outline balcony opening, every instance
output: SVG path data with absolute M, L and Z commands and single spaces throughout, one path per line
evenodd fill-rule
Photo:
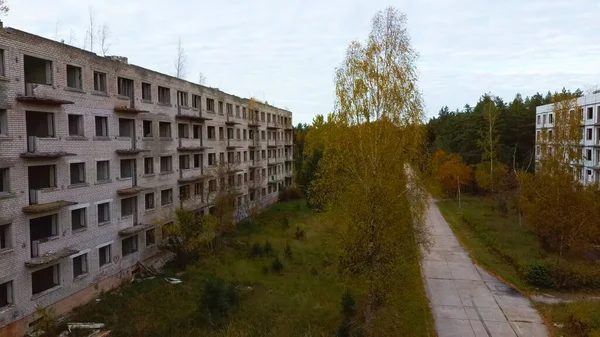
M 59 267 L 61 265 L 57 264 L 42 269 L 32 273 L 32 294 L 35 295 L 47 290 L 55 287 L 60 284 Z
M 120 161 L 120 177 L 123 178 L 132 178 L 134 174 L 134 159 L 124 159 Z
M 56 187 L 56 169 L 55 165 L 43 165 L 39 166 L 28 166 L 28 182 L 30 190 L 36 190 Z
M 127 198 L 121 199 L 121 217 L 126 217 L 134 215 L 137 211 L 137 197 L 131 197 Z
M 122 256 L 124 257 L 138 251 L 138 237 L 139 236 L 135 235 L 133 236 L 122 240 Z
M 133 119 L 129 119 L 119 118 L 119 137 L 126 137 L 130 138 L 134 136 L 134 121 Z
M 30 230 L 31 252 L 31 256 L 35 257 L 39 256 L 39 251 L 38 246 L 40 242 L 45 242 L 49 239 L 58 236 L 58 232 L 57 215 L 55 214 L 45 216 L 31 219 L 30 218 L 29 224 Z
M 133 102 L 134 96 L 134 84 L 133 80 L 120 77 L 119 76 L 117 82 L 118 86 L 118 95 L 130 98 L 130 101 Z
M 35 84 L 52 85 L 52 63 L 51 61 L 26 55 L 24 57 L 24 73 L 26 89 L 26 95 L 33 95 L 33 92 L 28 92 L 27 84 Z
M 50 113 L 41 112 L 33 111 L 26 111 L 26 128 L 27 136 L 30 137 L 34 136 L 41 138 L 48 138 L 55 137 L 54 118 L 54 114 Z

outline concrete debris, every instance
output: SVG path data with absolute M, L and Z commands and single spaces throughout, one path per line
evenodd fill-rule
M 67 324 L 69 332 L 71 332 L 73 328 L 74 329 L 100 329 L 104 327 L 106 325 L 103 323 L 69 323 Z
M 179 279 L 173 278 L 164 278 L 166 282 L 167 282 L 171 284 L 178 284 L 183 282 Z

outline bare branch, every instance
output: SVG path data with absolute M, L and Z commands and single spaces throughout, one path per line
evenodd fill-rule
M 187 66 L 187 56 L 184 49 L 182 45 L 181 39 L 179 36 L 178 43 L 177 56 L 174 62 L 175 70 L 175 77 L 182 79 L 186 76 Z
M 100 41 L 100 48 L 103 56 L 107 56 L 106 55 L 111 45 L 110 41 L 109 40 L 111 36 L 111 32 L 110 28 L 107 24 L 103 24 L 101 28 L 98 31 L 98 33 Z
M 86 39 L 89 43 L 90 51 L 93 53 L 95 36 L 97 28 L 96 27 L 95 13 L 91 5 L 88 10 L 89 18 L 89 26 L 87 31 L 86 32 Z M 86 45 L 84 41 L 84 50 Z
M 198 84 L 203 85 L 205 85 L 206 79 L 206 78 L 202 72 L 199 73 Z

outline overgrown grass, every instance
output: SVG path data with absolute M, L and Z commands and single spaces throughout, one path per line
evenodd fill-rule
M 559 336 L 584 337 L 600 337 L 600 302 L 584 301 L 576 301 L 571 303 L 567 303 L 550 305 L 537 305 L 544 316 L 553 322 L 552 330 L 554 330 L 554 335 Z
M 226 239 L 226 245 L 213 255 L 188 268 L 181 278 L 183 283 L 174 285 L 167 283 L 160 277 L 133 283 L 115 292 L 102 296 L 100 302 L 89 304 L 77 310 L 69 321 L 104 322 L 113 332 L 113 336 L 334 336 L 343 318 L 341 312 L 341 299 L 347 289 L 356 296 L 358 308 L 364 303 L 365 287 L 351 278 L 338 274 L 335 231 L 319 216 L 306 207 L 303 200 L 276 205 L 253 221 L 240 224 L 237 234 Z M 386 306 L 379 311 L 376 320 L 376 331 L 389 331 L 389 335 L 422 336 L 435 336 L 433 321 L 423 288 L 419 266 L 416 262 L 404 277 L 399 279 Z M 208 321 L 199 307 L 205 282 L 213 276 L 236 284 L 240 297 L 239 305 L 230 310 L 226 324 L 215 325 Z M 252 257 L 253 243 L 263 245 L 268 239 L 274 250 L 271 256 Z M 271 268 L 275 256 L 279 256 L 284 268 L 278 273 Z M 296 240 L 295 233 L 298 226 L 305 231 L 305 240 Z M 288 244 L 293 253 L 286 258 L 285 248 Z
M 472 257 L 481 265 L 498 276 L 506 282 L 511 284 L 524 291 L 530 291 L 534 288 L 527 283 L 520 267 L 528 264 L 531 260 L 544 258 L 546 254 L 540 242 L 534 233 L 519 224 L 518 215 L 510 214 L 505 216 L 493 208 L 494 201 L 479 197 L 465 196 L 460 210 L 455 200 L 447 199 L 438 202 L 439 208 L 455 234 L 467 249 L 472 253 Z

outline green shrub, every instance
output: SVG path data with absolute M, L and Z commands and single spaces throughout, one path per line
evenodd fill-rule
M 239 303 L 239 295 L 234 284 L 228 283 L 219 278 L 210 278 L 206 283 L 203 290 L 201 301 L 201 306 L 206 313 L 208 314 L 209 320 L 213 321 L 213 319 L 218 322 L 227 318 L 231 309 Z
M 283 271 L 284 267 L 284 266 L 278 256 L 276 256 L 275 259 L 272 264 L 272 269 L 276 272 L 280 273 Z
M 292 251 L 291 247 L 288 242 L 284 250 L 284 255 L 287 259 L 291 259 L 292 257 Z
M 304 230 L 300 229 L 298 225 L 296 228 L 295 236 L 296 240 L 304 240 L 306 239 L 306 235 Z
M 282 220 L 282 226 L 284 229 L 288 229 L 290 225 L 290 222 L 288 217 L 286 215 Z
M 60 332 L 58 321 L 58 317 L 55 310 L 49 307 L 45 307 L 38 306 L 36 309 L 36 316 L 39 317 L 34 324 L 33 332 L 40 334 L 37 336 L 46 337 L 52 337 L 57 336 Z
M 273 253 L 273 248 L 271 243 L 269 242 L 271 241 L 266 240 L 263 250 L 265 255 L 268 256 L 272 255 Z
M 251 253 L 249 254 L 253 257 L 259 257 L 263 256 L 263 249 L 261 245 L 257 243 L 254 243 L 251 248 Z
M 356 313 L 357 313 L 355 300 L 349 290 L 346 290 L 342 297 L 341 304 L 341 311 L 343 318 L 342 322 L 338 328 L 337 337 L 347 337 L 351 336 L 351 324 Z
M 583 288 L 594 289 L 600 288 L 600 269 L 598 266 L 587 263 L 580 263 L 572 261 L 561 261 L 561 263 L 553 266 L 553 275 L 557 288 L 563 289 L 574 290 Z
M 576 336 L 586 337 L 600 330 L 600 303 L 591 301 L 583 301 L 581 302 L 573 302 L 568 304 L 567 312 L 568 312 L 567 328 Z
M 303 196 L 301 192 L 298 188 L 290 187 L 286 187 L 288 188 L 284 188 L 279 191 L 279 200 L 282 201 L 288 201 L 297 200 L 303 198 Z
M 534 261 L 526 265 L 525 268 L 524 273 L 528 282 L 529 283 L 534 286 L 542 288 L 555 288 L 555 281 L 553 277 L 552 269 L 549 263 L 542 261 Z

